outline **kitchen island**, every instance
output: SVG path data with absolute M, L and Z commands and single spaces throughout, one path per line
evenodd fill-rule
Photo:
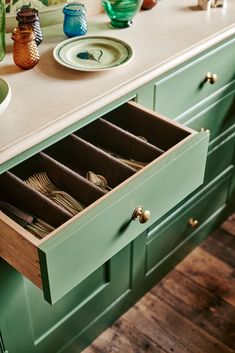
M 26 201 L 22 202 L 22 195 L 26 195 L 21 180 L 27 171 L 36 168 L 40 164 L 50 171 L 60 167 L 72 188 L 88 188 L 91 198 L 84 203 L 88 206 L 80 214 L 68 220 L 62 210 L 58 228 L 41 242 L 5 215 L 0 217 L 0 276 L 1 282 L 0 305 L 0 349 L 14 353 L 79 352 L 168 272 L 179 261 L 208 235 L 234 208 L 234 127 L 235 109 L 234 105 L 235 71 L 235 5 L 231 0 L 226 8 L 213 8 L 208 11 L 199 11 L 193 1 L 182 0 L 175 3 L 169 0 L 163 0 L 152 11 L 141 11 L 134 19 L 133 27 L 120 30 L 110 28 L 107 16 L 103 14 L 90 18 L 88 35 L 111 36 L 128 42 L 134 49 L 134 58 L 124 66 L 102 72 L 82 72 L 68 69 L 58 64 L 52 56 L 54 47 L 65 39 L 61 24 L 43 28 L 44 40 L 40 47 L 40 62 L 33 70 L 22 71 L 13 64 L 12 44 L 8 34 L 7 54 L 0 68 L 1 77 L 7 80 L 12 90 L 11 102 L 0 118 L 0 171 L 3 183 L 0 192 L 6 200 L 14 203 L 14 192 L 19 205 L 33 201 L 36 194 L 27 189 Z M 86 128 L 90 126 L 97 131 L 96 122 L 108 120 L 116 142 L 116 124 L 120 129 L 121 146 L 129 135 L 136 151 L 145 149 L 149 157 L 148 165 L 136 173 L 96 149 Z M 69 156 L 77 152 L 71 147 L 74 142 L 85 157 L 101 160 L 115 175 L 110 174 L 113 190 L 107 194 L 101 193 L 76 175 L 77 170 L 73 160 L 62 153 L 64 149 Z M 46 213 L 47 201 L 37 196 L 41 214 Z M 137 221 L 132 221 L 132 215 L 140 205 L 144 208 Z M 148 136 L 148 142 L 139 141 L 138 128 Z M 145 210 L 149 210 L 152 216 L 144 223 Z M 164 152 L 161 156 L 155 154 L 159 145 Z M 128 121 L 128 129 L 125 121 L 120 121 L 119 116 L 125 116 Z M 216 73 L 218 80 L 211 79 Z M 209 134 L 210 140 L 207 154 Z

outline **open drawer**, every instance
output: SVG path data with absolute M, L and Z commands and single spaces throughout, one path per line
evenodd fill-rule
M 15 268 L 43 290 L 45 299 L 53 304 L 120 250 L 189 194 L 203 182 L 209 136 L 207 132 L 197 132 L 174 122 L 133 102 L 128 102 L 105 116 L 95 121 L 8 171 L 0 176 L 0 247 L 0 255 Z M 32 183 L 31 177 L 43 172 L 49 178 L 53 191 L 43 191 Z M 65 198 L 70 196 L 81 205 L 82 211 L 63 206 L 68 201 L 58 202 L 58 188 Z M 47 234 L 38 235 L 34 228 L 35 219 L 50 224 Z M 97 184 L 96 176 L 103 183 Z M 22 220 L 26 214 L 30 219 Z

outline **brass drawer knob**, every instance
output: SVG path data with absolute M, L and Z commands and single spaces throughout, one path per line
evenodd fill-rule
M 191 218 L 188 220 L 188 224 L 193 228 L 195 228 L 199 225 L 199 221 L 197 219 Z
M 202 127 L 200 130 L 201 132 L 205 132 L 210 133 L 210 129 L 206 129 Z
M 218 77 L 217 74 L 213 74 L 209 72 L 206 74 L 206 78 L 205 81 L 211 83 L 209 84 L 214 84 L 218 81 Z
M 147 222 L 150 218 L 151 214 L 149 210 L 145 210 L 145 212 L 142 206 L 138 206 L 140 207 L 137 207 L 134 211 L 132 215 L 132 219 L 135 220 L 138 218 L 140 223 L 142 223 L 142 224 Z

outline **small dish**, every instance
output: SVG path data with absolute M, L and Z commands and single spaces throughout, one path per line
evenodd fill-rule
M 111 37 L 101 36 L 87 36 L 85 37 L 75 37 L 62 42 L 56 46 L 53 52 L 54 59 L 63 66 L 76 70 L 83 71 L 103 71 L 119 67 L 127 63 L 133 58 L 134 52 L 130 45 L 122 40 Z
M 0 115 L 6 109 L 9 104 L 9 103 L 11 99 L 11 91 L 10 87 L 6 81 L 4 79 L 0 78 Z

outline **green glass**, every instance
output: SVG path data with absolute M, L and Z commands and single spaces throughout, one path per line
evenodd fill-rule
M 5 2 L 6 1 L 0 0 L 0 62 L 5 56 Z
M 102 0 L 102 5 L 108 16 L 111 20 L 111 26 L 114 27 L 119 28 L 123 28 L 128 27 L 132 25 L 132 19 L 136 14 L 139 10 L 142 4 L 143 0 Z

